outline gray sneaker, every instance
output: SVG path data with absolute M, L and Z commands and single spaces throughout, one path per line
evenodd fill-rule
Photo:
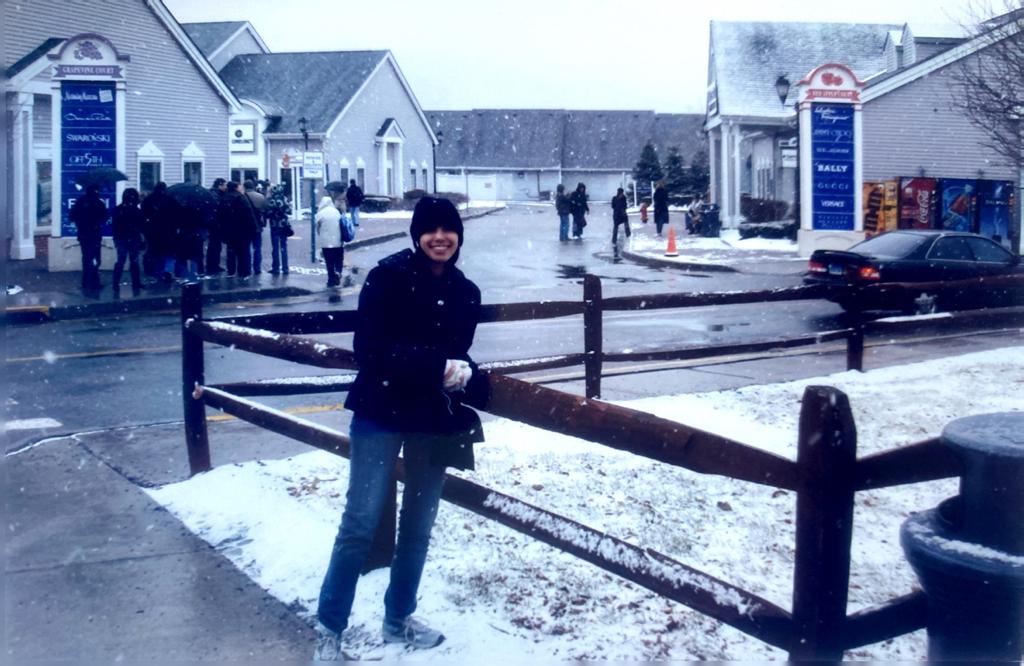
M 345 661 L 350 658 L 342 651 L 342 633 L 332 631 L 318 622 L 317 627 L 317 640 L 313 661 Z
M 401 643 L 416 649 L 428 649 L 438 646 L 445 640 L 445 636 L 440 632 L 430 627 L 413 617 L 411 616 L 398 621 L 385 619 L 382 628 L 382 635 L 385 643 Z

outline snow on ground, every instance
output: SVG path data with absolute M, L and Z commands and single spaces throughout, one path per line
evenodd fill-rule
M 771 239 L 759 238 L 740 239 L 737 229 L 723 229 L 719 238 L 707 238 L 688 235 L 677 230 L 676 238 L 678 257 L 664 257 L 665 261 L 675 261 L 685 263 L 730 264 L 742 261 L 790 261 L 798 259 L 796 243 L 783 239 Z M 639 253 L 663 251 L 667 248 L 667 230 L 661 239 L 652 234 L 634 234 L 628 246 L 629 250 Z
M 385 659 L 491 661 L 497 655 L 544 659 L 679 660 L 782 660 L 785 654 L 737 631 L 467 511 L 442 503 L 423 582 L 418 614 L 445 631 L 449 639 L 435 650 L 408 653 L 395 646 L 371 645 Z M 478 447 L 478 471 L 466 474 L 470 479 L 643 547 L 653 549 L 788 608 L 791 600 L 795 494 L 784 491 L 686 471 L 503 419 L 486 422 L 487 442 Z M 951 419 L 972 414 L 1020 409 L 1024 377 L 1024 346 L 860 373 L 847 372 L 806 380 L 709 393 L 648 398 L 621 404 L 709 430 L 794 459 L 800 399 L 806 385 L 837 386 L 849 395 L 856 422 L 861 456 L 936 436 Z M 265 589 L 311 619 L 342 507 L 348 463 L 324 452 L 316 451 L 291 458 L 225 466 L 149 493 Z M 916 581 L 899 548 L 898 529 L 907 516 L 956 493 L 955 480 L 858 493 L 851 573 L 850 613 L 910 592 Z M 367 636 L 377 636 L 388 572 L 379 570 L 362 578 L 350 626 Z M 924 660 L 924 631 L 847 653 L 847 659 Z

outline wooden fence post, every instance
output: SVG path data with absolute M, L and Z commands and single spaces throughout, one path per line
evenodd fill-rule
M 792 615 L 795 633 L 789 654 L 790 660 L 840 660 L 842 656 L 842 633 L 846 619 L 855 490 L 853 483 L 856 460 L 856 431 L 847 396 L 834 387 L 810 386 L 805 389 L 800 418 L 797 462 L 802 480 L 797 496 L 796 519 L 796 545 Z
M 864 321 L 858 317 L 858 321 L 851 327 L 849 336 L 847 338 L 847 370 L 863 371 L 864 335 Z
M 182 339 L 182 394 L 186 440 L 190 471 L 194 475 L 212 469 L 209 449 L 205 405 L 203 401 L 193 397 L 194 387 L 205 384 L 203 342 L 201 338 L 188 330 L 186 323 L 191 319 L 202 320 L 202 288 L 200 283 L 190 282 L 182 286 L 181 307 Z
M 584 302 L 585 388 L 585 397 L 590 398 L 599 398 L 601 391 L 601 381 L 603 346 L 602 316 L 602 291 L 600 278 L 589 273 L 584 276 L 583 293 Z

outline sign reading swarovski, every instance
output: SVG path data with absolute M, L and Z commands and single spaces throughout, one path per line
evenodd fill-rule
M 79 82 L 63 81 L 61 88 L 61 235 L 73 237 L 76 233 L 75 224 L 69 220 L 69 212 L 72 204 L 82 191 L 77 184 L 81 176 L 94 167 L 116 167 L 117 154 L 116 145 L 116 92 L 114 83 L 100 82 Z M 115 187 L 112 182 L 100 188 L 100 194 L 110 208 L 115 198 Z
M 849 104 L 811 103 L 811 143 L 812 217 L 813 230 L 854 230 L 856 217 L 855 197 L 854 110 Z

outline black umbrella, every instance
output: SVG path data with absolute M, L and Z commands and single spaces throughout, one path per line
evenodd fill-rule
M 218 204 L 218 198 L 211 190 L 189 182 L 183 182 L 168 187 L 166 193 L 178 204 L 184 208 L 200 213 L 205 220 L 212 219 Z
M 125 181 L 129 179 L 124 173 L 117 169 L 112 167 L 95 167 L 85 172 L 76 178 L 76 182 L 83 187 L 94 185 L 100 186 L 114 183 L 118 181 Z
M 347 183 L 340 181 L 331 181 L 325 184 L 324 189 L 329 192 L 338 193 L 345 191 L 348 187 Z

